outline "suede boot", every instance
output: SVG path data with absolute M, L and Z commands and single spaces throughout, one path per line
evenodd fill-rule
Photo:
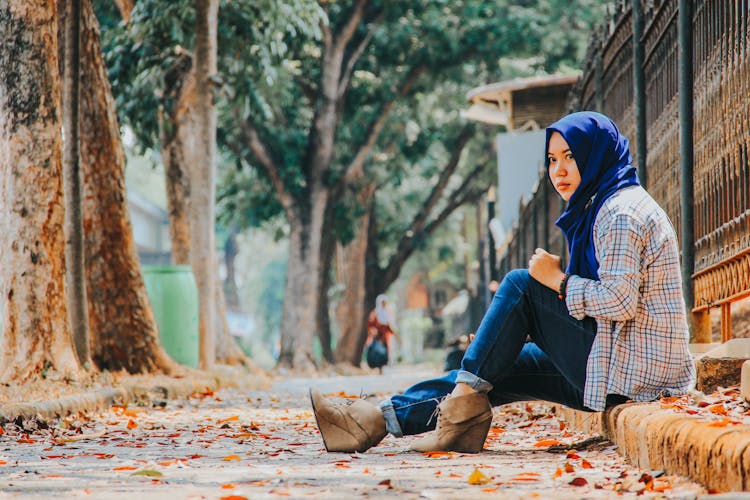
M 479 392 L 456 397 L 449 396 L 438 405 L 438 417 L 436 429 L 411 445 L 413 450 L 422 452 L 433 451 L 454 451 L 468 453 L 477 453 L 481 451 L 492 422 L 492 409 L 486 393 Z
M 362 452 L 379 443 L 387 433 L 385 419 L 379 407 L 373 404 L 361 399 L 345 404 L 336 404 L 329 401 L 318 390 L 310 389 L 309 393 L 317 424 L 327 451 L 332 452 Z

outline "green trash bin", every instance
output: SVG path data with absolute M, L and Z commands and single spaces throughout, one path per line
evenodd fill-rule
M 187 265 L 143 265 L 142 269 L 146 288 L 157 323 L 161 342 L 168 354 L 179 363 L 192 367 L 197 368 L 199 360 L 199 325 L 198 318 L 199 310 L 198 293 L 191 267 Z

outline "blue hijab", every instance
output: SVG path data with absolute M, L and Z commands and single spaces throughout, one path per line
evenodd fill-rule
M 581 174 L 581 183 L 571 197 L 565 210 L 555 223 L 564 233 L 567 240 L 570 257 L 566 272 L 590 279 L 599 279 L 598 270 L 599 264 L 596 258 L 593 239 L 593 226 L 598 212 L 604 202 L 618 190 L 628 186 L 639 185 L 636 168 L 632 164 L 628 139 L 620 133 L 613 121 L 606 116 L 599 113 L 586 111 L 569 114 L 551 125 L 546 130 L 545 158 L 546 157 L 552 132 L 559 132 L 568 144 Z

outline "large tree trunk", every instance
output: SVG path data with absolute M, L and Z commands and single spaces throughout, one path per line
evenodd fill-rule
M 194 156 L 185 158 L 190 166 L 190 221 L 191 261 L 199 295 L 200 351 L 200 364 L 203 369 L 209 369 L 214 365 L 216 336 L 215 325 L 216 308 L 215 239 L 215 173 L 217 116 L 214 104 L 211 79 L 217 72 L 217 48 L 218 0 L 196 0 L 196 43 L 194 65 L 196 92 L 196 131 Z
M 359 366 L 362 358 L 363 345 L 366 339 L 366 326 L 368 313 L 375 305 L 375 295 L 368 300 L 366 293 L 366 273 L 370 232 L 374 227 L 374 211 L 373 196 L 375 189 L 375 185 L 368 185 L 362 189 L 358 196 L 358 205 L 367 206 L 368 210 L 360 219 L 354 239 L 345 246 L 340 248 L 344 256 L 339 260 L 341 267 L 340 271 L 344 286 L 344 294 L 337 307 L 337 317 L 340 333 L 334 354 L 336 361 L 350 363 L 355 366 Z
M 278 363 L 280 367 L 293 368 L 302 372 L 315 371 L 315 362 L 312 350 L 318 308 L 320 269 L 320 253 L 322 229 L 328 193 L 324 188 L 320 187 L 311 193 L 309 198 L 312 202 L 308 210 L 301 209 L 289 219 L 290 227 L 290 240 L 281 328 L 281 345 Z
M 28 0 L 1 0 L 0 7 L 0 65 L 5 75 L 0 80 L 0 211 L 3 219 L 0 228 L 0 304 L 2 312 L 2 342 L 0 346 L 0 380 L 5 382 L 25 379 L 34 373 L 55 371 L 68 376 L 78 376 L 79 367 L 74 351 L 69 327 L 64 283 L 66 270 L 63 225 L 60 102 L 56 7 L 54 2 L 36 2 L 30 5 Z
M 93 360 L 99 368 L 113 371 L 124 369 L 131 373 L 162 371 L 171 372 L 178 367 L 161 347 L 156 324 L 146 292 L 134 243 L 127 204 L 124 178 L 125 158 L 119 132 L 113 97 L 101 54 L 99 26 L 94 14 L 91 0 L 84 0 L 82 20 L 82 81 L 87 82 L 81 88 L 80 132 L 81 136 L 81 162 L 84 181 L 84 220 L 89 321 L 91 333 Z

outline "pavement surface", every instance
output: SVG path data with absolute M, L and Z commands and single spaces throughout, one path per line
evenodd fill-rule
M 683 478 L 631 466 L 617 453 L 616 446 L 595 436 L 572 430 L 552 407 L 541 403 L 508 405 L 497 409 L 485 450 L 479 454 L 436 453 L 422 454 L 408 450 L 412 438 L 387 438 L 378 446 L 362 454 L 326 453 L 306 396 L 310 385 L 342 401 L 368 394 L 380 399 L 438 373 L 423 367 L 387 367 L 383 375 L 280 379 L 264 390 L 225 389 L 192 393 L 189 397 L 140 406 L 132 403 L 47 421 L 31 418 L 5 423 L 0 429 L 0 498 L 178 499 L 339 498 L 622 498 L 712 498 L 701 485 Z

